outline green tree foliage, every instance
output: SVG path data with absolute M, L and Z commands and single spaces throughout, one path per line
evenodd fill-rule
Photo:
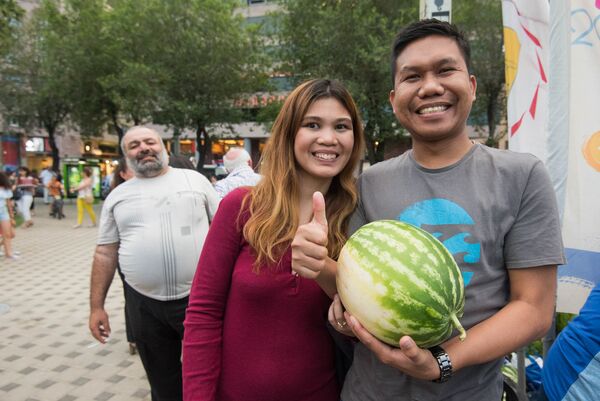
M 0 0 L 0 55 L 4 53 L 9 47 L 13 40 L 16 28 L 24 13 L 23 9 L 19 6 L 15 0 Z
M 488 136 L 487 145 L 496 146 L 500 135 L 496 135 L 496 128 L 506 108 L 505 101 L 505 76 L 503 46 L 503 33 L 502 10 L 501 2 L 496 0 L 472 0 L 472 1 L 453 2 L 453 22 L 461 28 L 469 39 L 472 51 L 472 62 L 473 72 L 477 79 L 477 98 L 471 114 L 476 123 L 480 122 L 488 127 Z
M 161 83 L 164 75 L 156 61 L 164 47 L 170 46 L 155 29 L 156 19 L 161 17 L 157 5 L 160 1 L 113 0 L 109 2 L 102 0 L 69 0 L 65 12 L 70 22 L 70 34 L 67 41 L 73 55 L 72 60 L 74 74 L 72 78 L 73 90 L 77 98 L 84 98 L 74 106 L 73 117 L 84 132 L 94 133 L 99 131 L 107 123 L 113 128 L 120 141 L 127 125 L 148 123 L 157 107 Z
M 234 121 L 238 114 L 233 106 L 236 97 L 253 90 L 262 82 L 260 53 L 261 47 L 253 29 L 244 27 L 242 18 L 233 14 L 237 1 L 207 0 L 113 0 L 107 3 L 102 0 L 68 0 L 65 12 L 70 23 L 70 35 L 66 42 L 73 55 L 73 92 L 79 100 L 73 107 L 73 117 L 79 126 L 92 132 L 109 121 L 121 139 L 125 125 L 138 124 L 150 121 L 169 126 L 176 138 L 185 128 L 193 128 L 197 133 L 200 158 L 198 165 L 202 168 L 206 150 L 210 148 L 211 136 L 207 128 L 210 124 Z
M 18 121 L 21 126 L 30 128 L 39 127 L 46 130 L 52 154 L 53 168 L 59 169 L 59 153 L 55 139 L 59 126 L 65 121 L 71 105 L 71 95 L 68 91 L 68 55 L 61 41 L 65 35 L 66 19 L 59 11 L 57 2 L 52 0 L 44 0 L 34 13 L 31 19 L 25 22 L 21 30 L 16 43 L 12 50 L 3 60 L 0 75 L 1 79 L 0 98 L 7 116 Z
M 113 0 L 110 7 L 105 7 L 106 15 L 106 31 L 107 38 L 105 52 L 111 61 L 112 67 L 108 70 L 106 75 L 98 78 L 100 84 L 104 92 L 124 118 L 136 125 L 144 123 L 151 119 L 152 114 L 157 107 L 158 88 L 162 78 L 162 71 L 155 68 L 155 59 L 160 52 L 162 46 L 168 45 L 159 40 L 154 30 L 154 16 L 152 12 L 152 3 L 127 0 Z
M 156 2 L 157 10 L 153 28 L 165 43 L 155 60 L 155 69 L 164 73 L 161 85 L 158 112 L 154 114 L 156 120 L 173 128 L 176 134 L 186 127 L 193 128 L 196 133 L 199 156 L 198 169 L 203 169 L 205 156 L 211 147 L 212 135 L 207 128 L 210 124 L 236 122 L 242 115 L 233 106 L 235 99 L 241 95 L 257 90 L 264 82 L 262 48 L 255 27 L 244 25 L 242 17 L 233 13 L 238 1 L 210 0 L 172 0 Z
M 206 149 L 210 149 L 211 136 L 209 132 L 211 124 L 233 122 L 242 114 L 234 106 L 236 99 L 261 87 L 265 82 L 263 48 L 254 26 L 245 26 L 243 18 L 235 13 L 237 0 L 60 0 L 44 0 L 35 18 L 37 25 L 25 38 L 31 42 L 38 35 L 36 45 L 24 43 L 19 51 L 7 56 L 6 60 L 13 60 L 12 90 L 15 99 L 38 98 L 40 94 L 53 95 L 55 101 L 46 106 L 55 108 L 57 119 L 51 124 L 44 118 L 43 127 L 54 126 L 68 114 L 70 120 L 79 127 L 82 135 L 96 135 L 109 125 L 121 139 L 126 126 L 150 122 L 165 124 L 172 128 L 175 136 L 185 128 L 193 128 L 197 131 L 201 168 Z M 31 82 L 29 70 L 34 67 L 48 76 L 43 82 L 54 85 L 51 91 Z M 31 110 L 15 100 L 13 110 L 23 116 L 32 116 Z
M 385 141 L 391 138 L 401 138 L 402 131 L 397 125 L 387 98 L 392 86 L 390 63 L 390 48 L 395 35 L 404 24 L 417 20 L 418 2 L 411 0 L 287 0 L 282 2 L 286 10 L 278 17 L 281 24 L 279 41 L 283 62 L 282 68 L 300 80 L 316 77 L 327 77 L 340 80 L 348 87 L 359 107 L 365 123 L 365 135 L 368 159 L 372 163 L 382 160 Z
M 417 19 L 418 1 L 383 0 L 283 0 L 285 10 L 278 18 L 281 26 L 279 38 L 284 70 L 299 80 L 315 77 L 329 77 L 338 79 L 347 85 L 360 108 L 366 124 L 365 132 L 368 148 L 368 158 L 371 163 L 381 160 L 386 140 L 403 132 L 397 126 L 388 103 L 388 94 L 391 87 L 389 56 L 392 40 L 401 27 Z M 477 125 L 487 125 L 488 132 L 494 133 L 505 108 L 504 101 L 504 59 L 502 51 L 502 25 L 501 2 L 494 0 L 476 0 L 453 3 L 453 20 L 466 34 L 472 46 L 473 71 L 478 79 L 478 92 L 472 115 L 472 122 Z M 498 138 L 491 134 L 488 139 L 488 144 L 497 145 Z
M 73 105 L 70 116 L 73 122 L 78 125 L 82 135 L 86 136 L 99 134 L 107 124 L 111 125 L 120 140 L 124 132 L 122 112 L 117 101 L 111 78 L 117 75 L 122 64 L 121 53 L 117 52 L 122 36 L 112 37 L 109 23 L 112 16 L 109 5 L 103 0 L 64 0 L 63 5 L 63 13 L 67 21 L 67 34 L 63 39 L 63 45 L 69 55 L 70 68 L 69 73 L 69 88 L 73 101 Z

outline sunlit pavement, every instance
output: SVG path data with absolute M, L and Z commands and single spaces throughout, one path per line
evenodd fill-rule
M 107 345 L 101 345 L 92 338 L 88 330 L 90 269 L 95 243 L 97 228 L 88 228 L 89 218 L 85 215 L 83 227 L 75 229 L 75 203 L 67 201 L 65 208 L 66 219 L 58 220 L 48 217 L 48 209 L 41 199 L 36 198 L 34 225 L 26 229 L 19 227 L 13 247 L 20 252 L 20 259 L 11 262 L 0 255 L 0 401 L 106 401 L 150 400 L 149 387 L 138 355 L 130 355 L 125 335 L 122 286 L 117 274 L 107 297 L 106 307 L 111 320 L 112 335 Z M 94 207 L 99 215 L 100 204 Z

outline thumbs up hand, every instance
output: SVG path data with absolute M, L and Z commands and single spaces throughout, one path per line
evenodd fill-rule
M 325 268 L 328 255 L 327 247 L 328 239 L 328 225 L 326 215 L 325 201 L 323 195 L 319 192 L 315 192 L 312 199 L 313 207 L 313 217 L 310 222 L 299 226 L 295 236 L 291 244 L 292 250 L 292 271 L 296 274 L 305 278 L 316 279 Z
M 317 224 L 321 226 L 327 235 L 328 226 L 326 214 L 326 210 L 325 201 L 323 196 L 321 192 L 315 192 L 313 195 L 313 218 L 310 224 Z M 325 237 L 325 241 L 328 239 Z

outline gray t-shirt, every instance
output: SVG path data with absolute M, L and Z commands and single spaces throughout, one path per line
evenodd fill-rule
M 209 222 L 217 211 L 219 200 L 218 195 L 208 180 L 198 172 L 182 169 L 170 168 L 166 174 L 153 178 L 134 178 L 120 185 L 112 191 L 106 199 L 103 206 L 97 243 L 101 245 L 119 242 L 119 265 L 127 283 L 137 291 L 145 296 L 162 301 L 180 299 L 188 295 L 201 251 L 209 226 Z
M 564 258 L 560 227 L 555 196 L 549 177 L 542 163 L 533 156 L 494 149 L 476 144 L 459 162 L 441 169 L 427 169 L 417 164 L 410 151 L 398 157 L 378 164 L 367 170 L 359 179 L 360 203 L 350 222 L 351 233 L 368 222 L 384 219 L 395 219 L 416 225 L 435 235 L 452 253 L 465 278 L 466 302 L 462 325 L 467 329 L 492 316 L 509 301 L 508 269 L 564 264 Z M 501 360 L 461 369 L 447 383 L 439 384 L 412 378 L 382 363 L 362 344 L 356 344 L 353 364 L 348 374 L 341 397 L 345 401 L 434 400 L 500 400 L 502 388 Z

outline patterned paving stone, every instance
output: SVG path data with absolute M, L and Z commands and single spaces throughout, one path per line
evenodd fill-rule
M 52 385 L 56 384 L 56 382 L 51 380 L 44 380 L 43 382 L 39 383 L 35 386 L 36 388 L 45 389 L 52 386 Z
M 19 373 L 26 375 L 31 373 L 35 371 L 36 371 L 36 369 L 31 367 L 27 367 L 19 371 Z
M 122 381 L 126 377 L 119 375 L 114 375 L 110 377 L 105 381 L 112 383 L 118 383 Z
M 19 384 L 13 383 L 9 383 L 5 385 L 1 387 L 0 386 L 0 390 L 5 392 L 9 392 L 18 387 L 19 387 Z
M 52 355 L 45 353 L 39 355 L 35 358 L 41 361 L 44 361 Z
M 106 401 L 110 399 L 116 394 L 108 392 L 107 392 L 103 392 L 94 398 L 95 401 Z
M 55 372 L 62 372 L 70 368 L 69 367 L 68 365 L 60 365 L 51 370 Z
M 95 363 L 92 363 L 86 366 L 87 369 L 93 370 L 103 365 L 100 364 L 98 363 L 93 362 Z
M 132 365 L 133 363 L 134 362 L 127 360 L 123 360 L 125 361 L 121 361 L 118 365 L 120 367 L 128 367 Z
M 81 386 L 89 382 L 90 380 L 90 379 L 83 377 L 81 377 L 77 379 L 74 381 L 70 383 L 77 386 Z
M 35 225 L 28 229 L 17 228 L 14 245 L 21 253 L 21 258 L 13 263 L 9 271 L 0 260 L 0 304 L 8 305 L 9 309 L 0 316 L 0 401 L 150 401 L 151 397 L 148 384 L 138 355 L 129 355 L 124 329 L 123 292 L 120 279 L 116 276 L 105 303 L 113 331 L 109 345 L 99 345 L 91 336 L 87 327 L 89 312 L 89 278 L 97 231 L 89 228 L 73 230 L 75 206 L 67 201 L 64 209 L 69 218 L 60 221 L 49 218 L 41 201 L 37 197 Z M 100 206 L 94 205 L 98 215 Z
M 134 393 L 131 395 L 136 398 L 143 399 L 145 398 L 150 394 L 150 390 L 148 389 L 139 389 Z
M 110 354 L 112 352 L 105 349 L 103 349 L 99 351 L 95 354 L 99 356 L 105 356 Z

